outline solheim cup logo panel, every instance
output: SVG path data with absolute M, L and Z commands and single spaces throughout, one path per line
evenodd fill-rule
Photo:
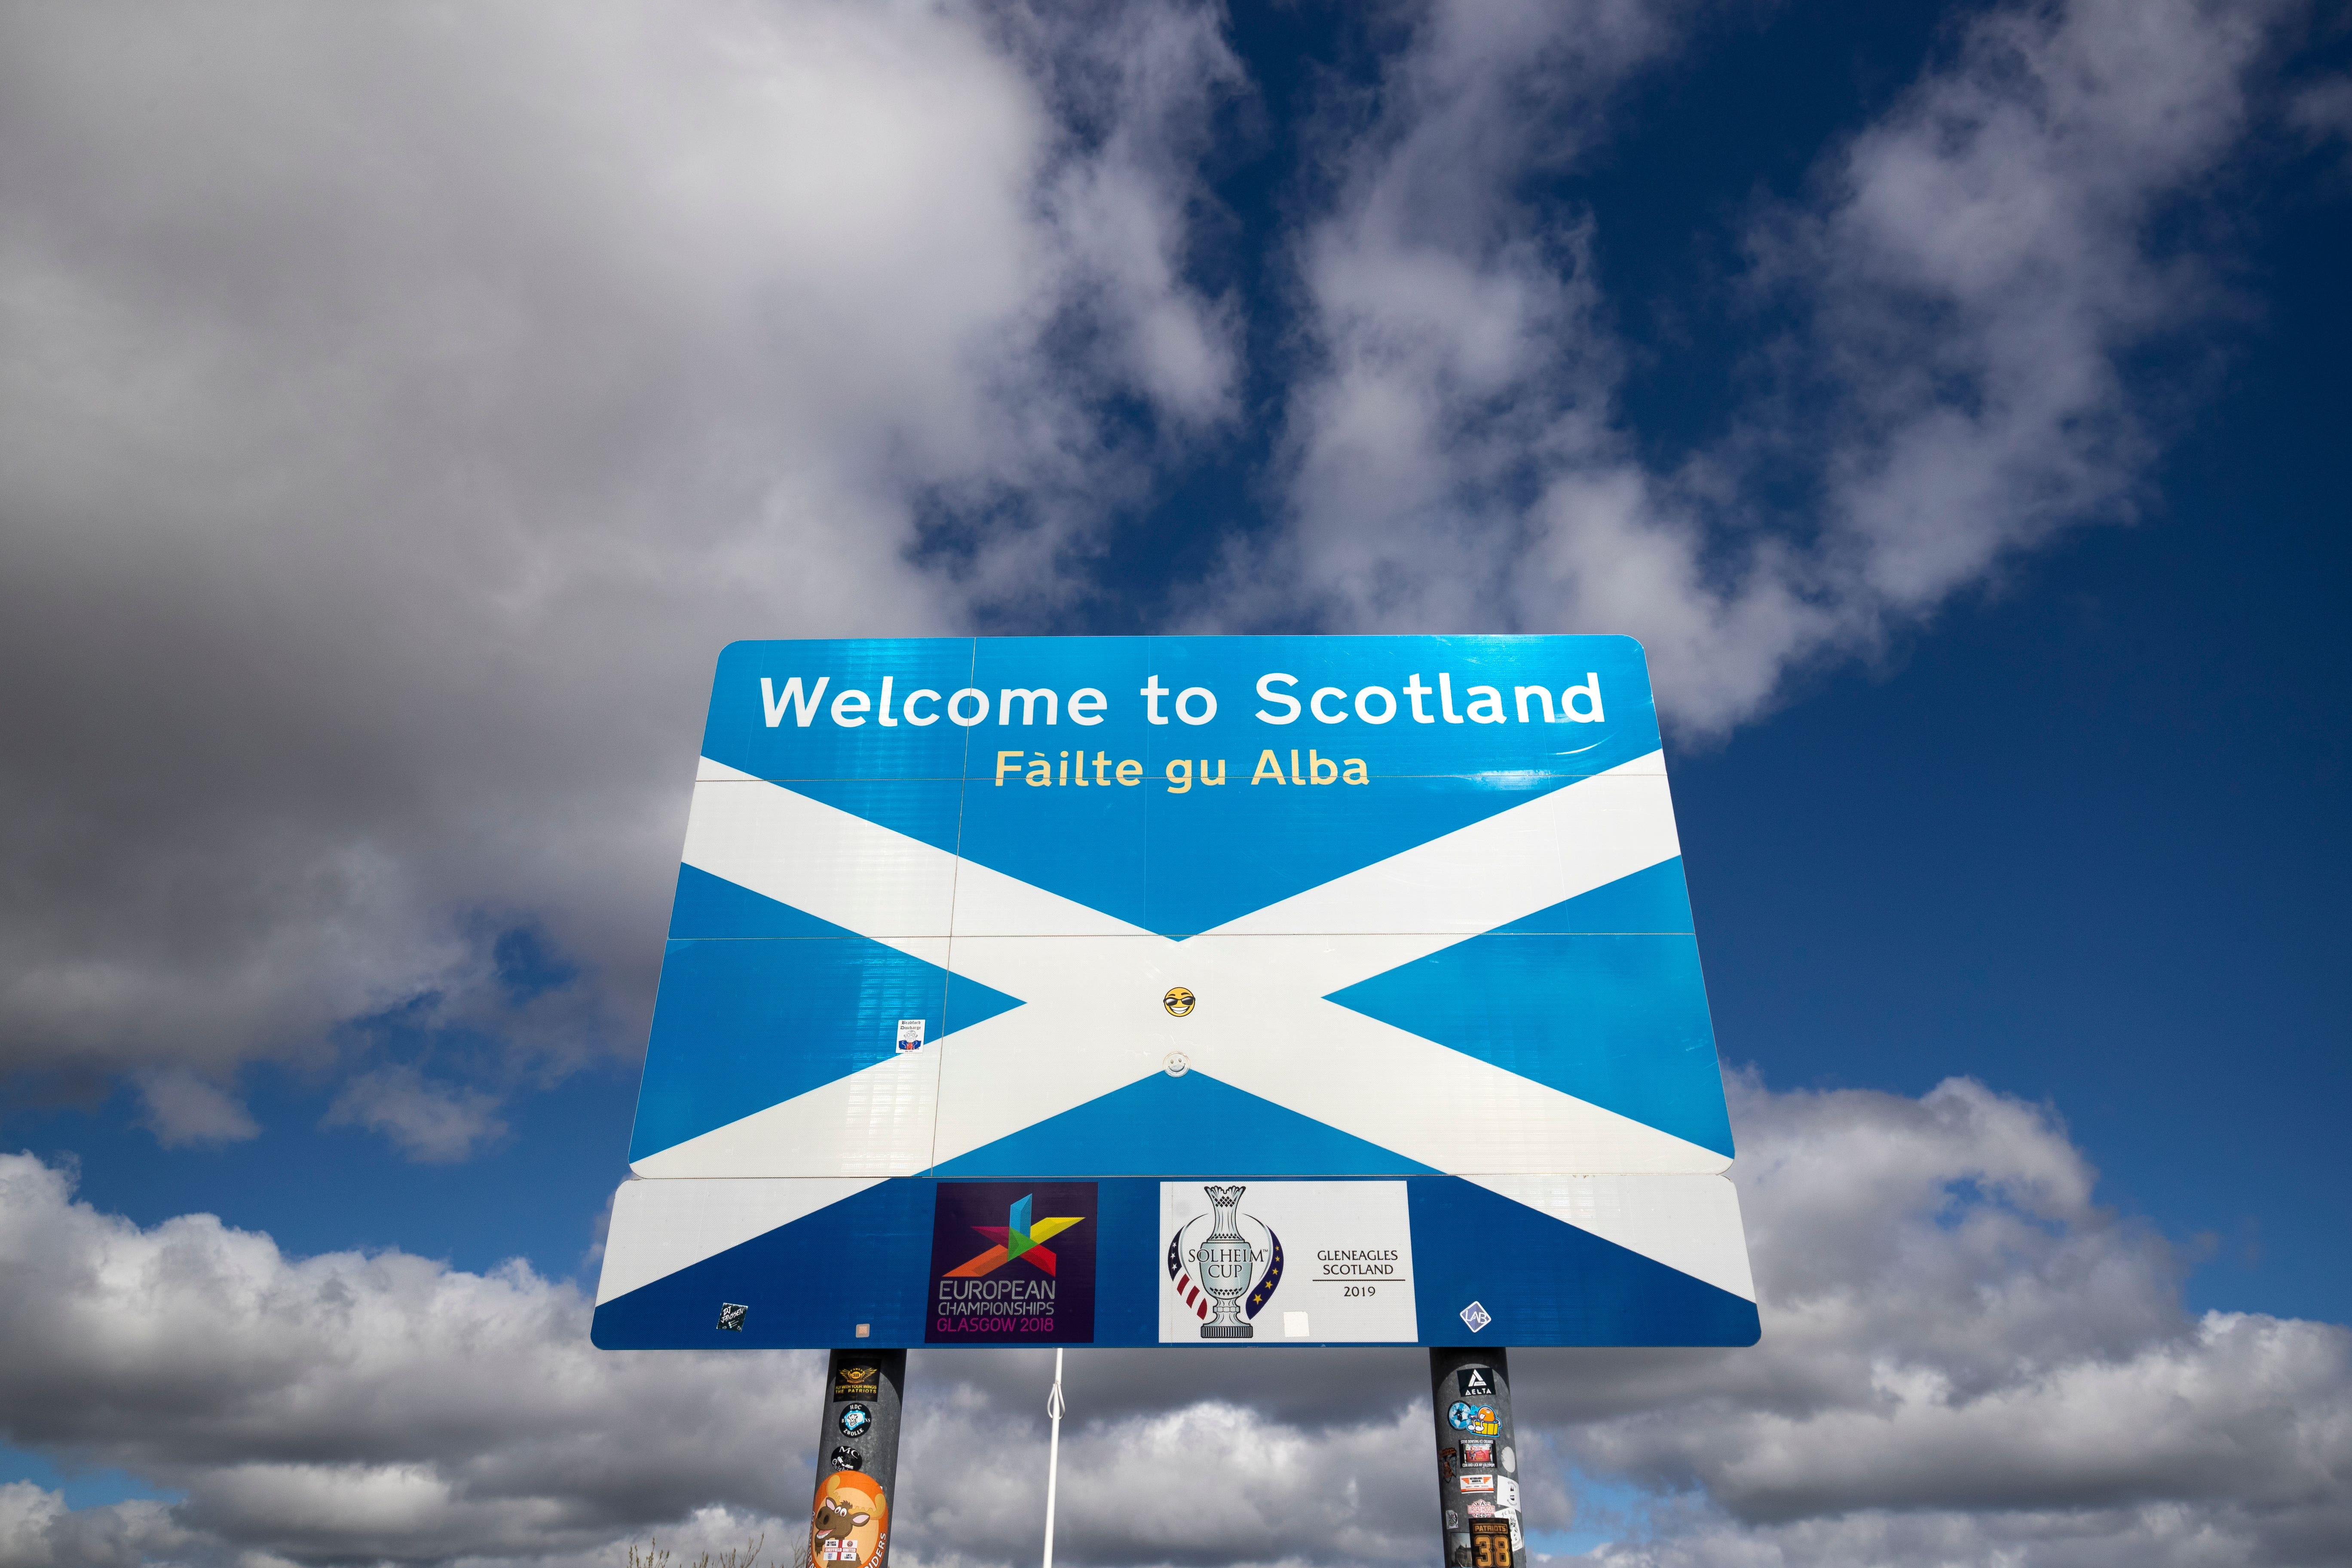
M 1098 1188 L 1095 1183 L 943 1183 L 937 1187 L 925 1342 L 973 1344 L 1085 1343 L 1093 1342 Z
M 1160 1343 L 1220 1344 L 1414 1342 L 1418 1333 L 1407 1185 L 1398 1181 L 1256 1181 L 1161 1183 Z

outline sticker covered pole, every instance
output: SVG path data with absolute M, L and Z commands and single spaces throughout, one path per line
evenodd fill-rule
M 891 1511 L 897 1500 L 896 1476 L 906 1363 L 905 1350 L 833 1350 L 826 1368 L 823 1422 L 819 1432 L 817 1476 L 809 1538 L 798 1563 L 803 1568 L 882 1568 L 888 1546 Z
M 1498 1347 L 1432 1348 L 1430 1357 L 1444 1564 L 1449 1568 L 1518 1568 L 1526 1550 L 1519 1506 L 1518 1461 L 1511 1414 L 1507 1352 Z

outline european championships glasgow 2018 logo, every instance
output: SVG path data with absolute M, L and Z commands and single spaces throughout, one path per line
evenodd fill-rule
M 937 1189 L 925 1341 L 933 1343 L 997 1344 L 1086 1343 L 1093 1341 L 1096 1267 L 1097 1184 L 1092 1183 L 942 1183 Z
M 1245 1185 L 1203 1186 L 1213 1212 L 1181 1225 L 1170 1241 L 1167 1262 L 1170 1279 L 1187 1307 L 1201 1320 L 1200 1336 L 1205 1339 L 1247 1339 L 1255 1336 L 1255 1321 L 1280 1284 L 1284 1265 L 1280 1240 L 1271 1226 L 1238 1208 Z

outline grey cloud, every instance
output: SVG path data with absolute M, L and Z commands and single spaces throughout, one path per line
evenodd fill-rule
M 184 1069 L 165 1069 L 141 1074 L 139 1081 L 142 1121 L 164 1147 L 215 1145 L 249 1140 L 258 1135 L 260 1128 L 240 1100 L 222 1087 Z
M 2063 527 L 2134 516 L 2159 433 L 2123 382 L 2120 361 L 2211 321 L 2225 299 L 2195 251 L 2160 247 L 2155 220 L 2208 194 L 2251 121 L 2244 94 L 2287 7 L 2187 0 L 2073 0 L 1976 16 L 1951 62 L 1931 69 L 1874 123 L 1823 157 L 1813 194 L 1753 225 L 1755 321 L 1792 323 L 1760 357 L 1777 389 L 1737 410 L 1733 436 L 1664 469 L 1638 457 L 1615 405 L 1625 373 L 1592 265 L 1593 215 L 1559 216 L 1518 198 L 1529 177 L 1569 164 L 1611 129 L 1618 94 L 1672 42 L 1673 8 L 1432 8 L 1388 75 L 1376 124 L 1346 153 L 1333 209 L 1301 242 L 1298 263 L 1322 369 L 1293 389 L 1287 413 L 1289 527 L 1240 552 L 1201 613 L 1277 620 L 1303 599 L 1348 626 L 1624 629 L 1645 640 L 1670 713 L 1687 733 L 1717 732 L 1771 704 L 1792 667 L 1871 647 Z M 1764 497 L 1791 490 L 1811 498 L 1795 514 Z
M 1085 519 L 1078 497 L 1130 484 L 1134 466 L 1095 412 L 1117 391 L 1166 411 L 1172 442 L 1221 418 L 1232 370 L 1226 315 L 1179 276 L 1197 194 L 1190 125 L 1234 74 L 1210 11 L 1177 8 L 1139 18 L 1117 38 L 1121 81 L 1077 135 L 1054 78 L 1076 37 L 1018 37 L 964 5 L 510 4 L 465 13 L 219 0 L 179 8 L 14 6 L 0 16 L 0 503 L 10 538 L 0 591 L 9 753 L 0 767 L 0 1068 L 185 1068 L 220 1084 L 254 1055 L 327 1059 L 334 1025 L 427 997 L 445 1019 L 494 1026 L 544 1069 L 635 1045 L 710 657 L 730 637 L 948 629 L 980 594 L 1044 573 Z M 489 973 L 496 933 L 530 921 L 585 969 L 569 999 L 519 1011 Z M 910 563 L 930 518 L 970 514 L 963 586 Z
M 68 1508 L 61 1493 L 20 1481 L 0 1484 L 0 1563 L 9 1568 L 128 1568 L 141 1562 L 171 1555 L 190 1542 L 190 1532 L 171 1521 L 167 1504 L 143 1500 L 73 1510 Z
M 503 1136 L 508 1127 L 496 1114 L 498 1098 L 487 1092 L 428 1079 L 410 1066 L 376 1068 L 351 1079 L 329 1108 L 323 1126 L 356 1125 L 381 1131 L 413 1158 L 424 1163 L 451 1163 L 467 1159 L 479 1148 Z
M 2326 1324 L 2180 1309 L 2181 1261 L 2159 1236 L 2096 1205 L 2094 1174 L 2050 1112 L 1957 1079 L 1917 1100 L 1865 1092 L 1780 1094 L 1737 1081 L 1740 1180 L 1765 1316 L 1762 1344 L 1739 1352 L 1528 1352 L 1513 1356 L 1532 1522 L 1541 1531 L 1606 1520 L 1617 1494 L 1592 1500 L 1588 1476 L 1639 1499 L 1602 1561 L 1671 1568 L 1826 1561 L 2091 1563 L 2103 1541 L 2159 1568 L 2210 1563 L 2321 1564 L 2352 1553 L 2342 1476 L 2352 1462 L 2352 1332 Z M 18 1155 L 0 1163 L 0 1436 L 73 1463 L 121 1467 L 186 1496 L 140 1527 L 187 1532 L 174 1558 L 259 1552 L 306 1563 L 345 1560 L 616 1563 L 628 1539 L 727 1545 L 761 1529 L 788 1539 L 813 1468 L 814 1355 L 603 1354 L 587 1347 L 585 1300 L 518 1265 L 480 1276 L 396 1253 L 298 1258 L 203 1215 L 142 1228 L 71 1201 L 67 1175 Z M 1430 1533 L 1424 1360 L 1420 1352 L 1072 1352 L 1057 1553 L 1078 1564 L 1422 1561 Z M 1046 1352 L 917 1354 L 896 1543 L 914 1563 L 1016 1563 L 1034 1555 L 1042 1502 Z M 10 1500 L 12 1540 L 130 1529 L 113 1515 L 58 1512 L 44 1494 Z

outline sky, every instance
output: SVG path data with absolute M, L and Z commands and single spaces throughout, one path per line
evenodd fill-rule
M 0 1564 L 625 1563 L 627 1546 L 785 1540 L 813 1470 L 814 1356 L 597 1353 L 585 1341 L 600 1223 L 622 1163 L 712 661 L 737 637 L 1248 631 L 1626 632 L 1650 651 L 1732 1119 L 1765 1337 L 1745 1352 L 1549 1352 L 1514 1358 L 1535 1547 L 1549 1561 L 1675 1568 L 1816 1563 L 2315 1564 L 2352 1559 L 2352 1268 L 2346 1258 L 2347 593 L 2352 20 L 2286 0 L 1922 5 L 1611 0 L 1517 5 L 517 4 L 405 8 L 0 4 Z M 1075 1564 L 1422 1563 L 1433 1546 L 1419 1352 L 1273 1352 L 1243 1375 L 1199 1356 L 1074 1352 L 1056 1552 Z M 1013 1352 L 916 1353 L 894 1550 L 913 1568 L 1023 1563 L 1039 1547 L 1045 1360 Z

